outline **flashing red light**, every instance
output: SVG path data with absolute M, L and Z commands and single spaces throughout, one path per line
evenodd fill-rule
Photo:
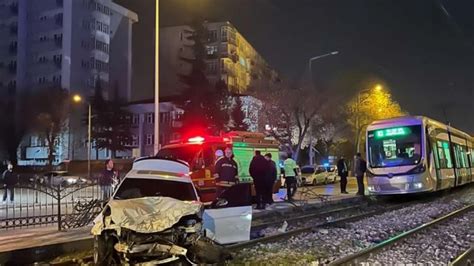
M 200 143 L 204 142 L 205 139 L 203 137 L 197 136 L 198 137 L 193 137 L 188 139 L 188 142 L 193 143 Z
M 230 138 L 224 137 L 223 140 L 225 142 L 230 142 Z

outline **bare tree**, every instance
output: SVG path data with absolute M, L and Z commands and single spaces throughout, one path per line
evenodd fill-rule
M 57 148 L 61 141 L 60 137 L 66 128 L 68 115 L 68 101 L 69 95 L 68 91 L 61 88 L 53 87 L 51 88 L 39 89 L 35 95 L 31 100 L 31 107 L 36 115 L 33 118 L 31 128 L 30 130 L 31 134 L 37 134 L 39 137 L 44 139 L 48 150 L 48 164 L 51 168 L 56 155 Z
M 264 122 L 267 126 L 269 134 L 277 139 L 288 151 L 292 153 L 295 160 L 298 160 L 300 151 L 311 127 L 322 126 L 329 122 L 329 106 L 328 98 L 324 93 L 308 88 L 285 88 L 261 91 L 256 92 L 255 96 L 263 102 L 262 106 L 262 110 Z

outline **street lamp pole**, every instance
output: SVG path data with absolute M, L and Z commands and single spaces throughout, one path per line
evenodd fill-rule
M 312 76 L 312 62 L 315 60 L 329 56 L 336 55 L 340 52 L 338 51 L 334 51 L 329 53 L 317 56 L 310 58 L 308 62 L 310 78 L 312 84 L 313 79 Z M 310 165 L 314 165 L 314 159 L 313 142 L 312 131 L 310 126 L 310 142 L 309 155 Z
M 160 118 L 159 97 L 160 93 L 159 92 L 159 0 L 154 0 L 156 1 L 155 8 L 155 113 L 154 122 L 155 126 L 154 131 L 154 154 L 157 154 L 160 146 L 159 139 L 160 141 L 159 126 Z
M 91 102 L 89 101 L 87 102 L 88 106 L 88 127 L 87 156 L 87 164 L 88 178 L 92 177 L 91 176 L 91 135 L 92 115 L 92 109 Z M 83 98 L 79 95 L 77 94 L 72 97 L 72 99 L 75 103 L 79 103 L 84 102 Z
M 90 102 L 88 104 L 88 152 L 87 150 L 88 156 L 87 155 L 88 160 L 88 177 L 90 180 L 91 176 L 91 136 L 92 110 Z

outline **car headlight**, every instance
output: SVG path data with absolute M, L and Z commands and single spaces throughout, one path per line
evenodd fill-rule
M 413 187 L 416 189 L 421 189 L 423 186 L 424 185 L 420 182 L 415 182 L 417 183 L 413 183 Z
M 375 190 L 374 186 L 368 186 L 368 191 L 375 191 Z
M 72 178 L 68 178 L 67 181 L 69 184 L 72 184 L 76 182 L 76 179 Z

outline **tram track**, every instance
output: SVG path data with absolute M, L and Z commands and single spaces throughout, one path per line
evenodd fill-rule
M 474 203 L 466 206 L 449 213 L 430 222 L 397 235 L 386 240 L 376 245 L 370 247 L 361 251 L 338 259 L 331 262 L 329 265 L 359 265 L 364 264 L 367 260 L 369 258 L 380 253 L 388 250 L 395 245 L 415 235 L 432 228 L 440 224 L 448 221 L 454 218 L 466 213 L 474 210 Z M 468 259 L 468 256 L 471 256 L 472 252 L 472 246 L 470 249 L 463 253 L 456 259 L 454 261 L 451 265 L 461 265 L 460 263 Z
M 343 204 L 339 205 L 331 206 L 332 209 L 327 209 L 323 210 L 317 209 L 298 213 L 302 215 L 295 216 L 296 213 L 284 214 L 279 214 L 279 216 L 273 217 L 274 221 L 270 219 L 257 219 L 255 225 L 250 229 L 253 233 L 273 227 L 276 228 L 280 227 L 285 220 L 288 224 L 288 230 L 283 233 L 254 238 L 249 241 L 227 246 L 228 249 L 233 253 L 262 244 L 281 241 L 303 233 L 310 233 L 332 227 L 341 227 L 346 224 L 388 212 L 397 210 L 413 204 L 432 201 L 432 199 L 423 198 L 422 199 L 395 204 L 375 203 L 368 201 L 359 202 L 352 205 Z M 92 257 L 90 254 L 81 258 L 73 257 L 68 260 L 63 260 L 56 262 L 50 262 L 51 265 L 91 265 Z M 331 218 L 329 221 L 327 218 Z
M 367 217 L 377 215 L 386 212 L 395 210 L 403 207 L 406 204 L 400 204 L 398 205 L 369 211 L 354 215 L 351 215 L 330 221 L 323 222 L 302 227 L 298 228 L 274 235 L 266 236 L 254 239 L 244 242 L 227 246 L 227 247 L 231 252 L 235 252 L 240 250 L 264 243 L 279 241 L 305 232 L 309 232 L 319 228 L 338 226 L 342 224 L 351 222 L 362 219 Z M 299 221 L 306 218 L 312 216 L 311 218 L 321 218 L 321 216 L 317 217 L 316 215 L 305 215 L 304 218 L 299 217 L 295 217 L 292 222 Z M 335 214 L 347 209 L 345 208 L 338 210 L 330 211 L 324 214 Z M 277 223 L 281 224 L 281 221 Z M 276 223 L 272 223 L 273 226 Z

